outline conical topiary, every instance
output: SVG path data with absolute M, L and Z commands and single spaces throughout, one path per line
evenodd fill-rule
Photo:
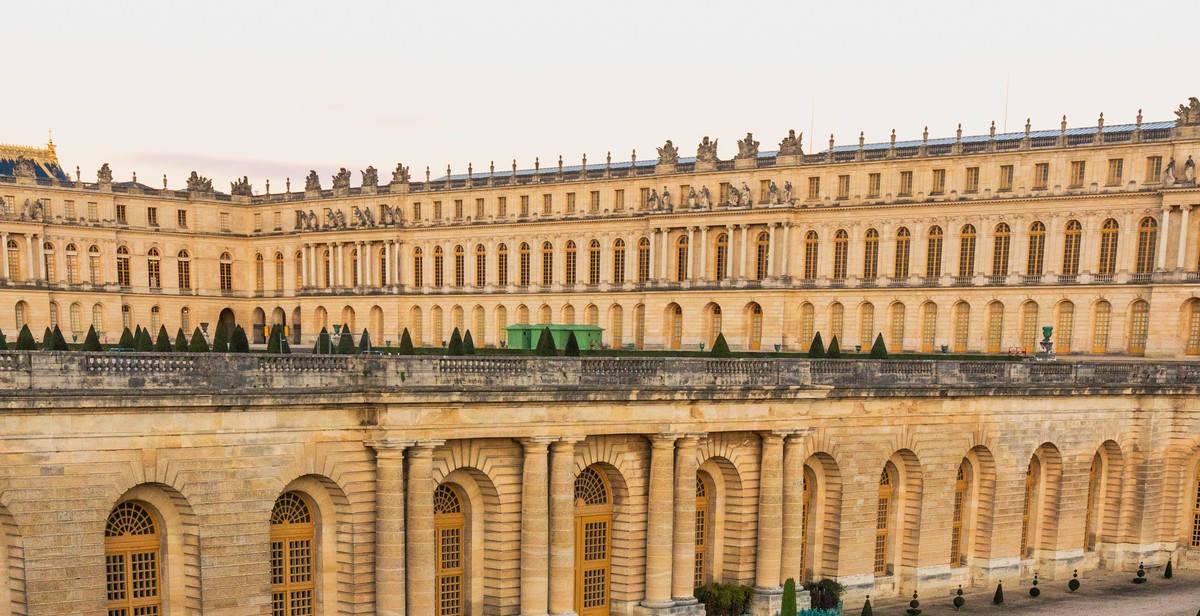
M 287 340 L 286 336 L 281 335 L 280 340 L 281 354 L 291 354 L 290 345 Z
M 170 338 L 164 326 L 161 326 L 155 341 L 154 350 L 156 352 L 170 352 L 173 350 Z
M 1038 587 L 1038 575 L 1035 573 L 1029 593 L 1032 598 L 1037 598 L 1040 594 L 1040 590 Z
M 808 353 L 808 358 L 824 358 L 826 354 L 825 347 L 820 332 L 817 332 L 814 336 L 809 348 Z
M 133 332 L 135 346 L 140 339 L 143 329 L 143 328 L 138 324 Z
M 888 356 L 888 351 L 881 333 L 876 335 L 877 336 L 871 348 L 869 356 L 870 359 L 886 359 Z
M 961 609 L 965 604 L 964 592 L 960 583 L 955 596 L 952 602 L 956 610 Z
M 580 348 L 574 331 L 570 331 L 564 347 L 564 356 L 579 357 L 580 355 Z
M 783 593 L 782 601 L 779 616 L 797 616 L 796 584 L 794 579 L 788 578 L 785 583 Z
M 1002 581 L 998 583 L 997 588 L 994 595 L 993 600 L 993 605 L 1000 605 L 1004 603 L 1003 591 L 1002 586 Z
M 83 345 L 82 350 L 90 352 L 97 352 L 102 350 L 98 335 L 94 327 L 94 326 L 90 326 Z
M 406 327 L 402 333 L 399 348 L 399 354 L 406 355 L 410 355 L 414 354 L 414 348 L 412 339 L 408 329 Z
M 175 338 L 173 351 L 177 352 L 187 352 L 188 340 L 181 326 L 177 331 L 177 334 Z
M 53 337 L 53 343 L 52 350 L 57 351 L 66 351 L 70 350 L 68 344 L 67 344 L 60 328 L 56 325 L 54 328 L 52 333 Z
M 364 328 L 359 340 L 358 349 L 360 353 L 370 352 L 372 348 L 372 342 L 368 330 Z
M 282 352 L 281 335 L 282 330 L 280 324 L 273 324 L 269 331 L 267 342 L 267 352 L 273 354 L 278 354 Z
M 711 350 L 711 355 L 716 358 L 727 358 L 731 357 L 731 352 L 727 343 L 722 333 L 718 333 Z
M 825 354 L 826 358 L 837 359 L 841 357 L 840 345 L 839 344 L 838 338 L 835 334 L 831 339 L 829 346 Z
M 1171 579 L 1173 576 L 1172 560 L 1168 560 L 1163 575 L 1164 579 Z
M 355 347 L 350 329 L 346 324 L 343 324 L 337 346 L 336 352 L 339 354 L 353 354 L 355 350 Z
M 447 348 L 447 354 L 451 356 L 460 356 L 464 354 L 463 342 L 461 334 L 457 326 L 453 331 L 449 340 Z
M 1068 588 L 1070 592 L 1074 592 L 1078 590 L 1080 586 L 1080 583 L 1078 579 L 1078 570 L 1074 570 L 1072 579 L 1068 583 Z
M 193 333 L 187 349 L 189 352 L 196 353 L 205 353 L 209 352 L 209 346 L 201 330 L 198 326 Z
M 860 616 L 873 616 L 873 609 L 868 595 L 867 594 Z
M 472 335 L 470 330 L 467 330 L 463 338 L 463 351 L 464 355 L 475 355 L 475 346 Z
M 229 351 L 236 353 L 248 353 L 250 349 L 247 335 L 244 329 L 239 325 L 235 325 L 232 335 L 229 342 Z
M 143 328 L 140 333 L 137 340 L 137 352 L 152 352 L 154 349 L 154 343 L 149 333 L 148 329 Z
M 0 330 L 0 351 L 4 351 L 8 350 L 8 345 L 6 337 L 4 333 Z
M 540 333 L 537 345 L 535 351 L 535 355 L 540 356 L 556 356 L 558 355 L 551 331 L 549 327 L 545 327 Z
M 40 349 L 46 351 L 53 350 L 54 342 L 53 330 L 49 327 L 46 327 L 43 333 Z
M 225 353 L 229 352 L 229 335 L 223 323 L 218 323 L 213 339 L 212 347 L 212 351 L 218 353 Z
M 36 350 L 36 343 L 27 324 L 22 327 L 19 333 L 16 345 L 16 350 L 21 351 L 29 351 Z
M 132 349 L 136 347 L 136 340 L 133 334 L 128 327 L 125 327 L 121 335 L 118 343 L 118 347 L 124 349 Z
M 331 354 L 333 351 L 332 341 L 326 328 L 322 327 L 315 340 L 313 352 L 315 354 Z

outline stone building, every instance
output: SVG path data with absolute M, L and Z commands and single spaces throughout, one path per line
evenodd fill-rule
M 67 178 L 53 149 L 0 147 L 0 328 L 8 332 L 28 322 L 36 333 L 52 322 L 81 338 L 91 324 L 113 342 L 125 324 L 188 330 L 221 321 L 256 325 L 285 324 L 294 341 L 311 343 L 321 328 L 343 323 L 381 343 L 396 342 L 406 327 L 418 345 L 441 345 L 454 327 L 471 330 L 479 344 L 504 345 L 506 325 L 521 323 L 589 323 L 603 327 L 606 346 L 698 349 L 723 332 L 734 349 L 804 350 L 818 331 L 852 349 L 883 335 L 891 350 L 1005 353 L 1031 350 L 1042 325 L 1053 325 L 1059 353 L 1176 358 L 1200 353 L 1200 224 L 1189 213 L 1200 200 L 1193 159 L 1200 141 L 1200 102 L 1193 98 L 1167 121 L 1106 124 L 1102 115 L 1092 126 L 1019 131 L 903 141 L 835 143 L 816 151 L 791 133 L 771 152 L 747 134 L 732 161 L 717 158 L 715 140 L 704 139 L 689 158 L 668 140 L 656 156 L 545 165 L 436 173 L 427 168 L 419 182 L 400 164 L 382 184 L 374 167 L 361 171 L 361 186 L 342 168 L 327 189 L 315 171 L 296 189 L 255 191 L 246 177 L 219 193 L 210 180 L 193 172 L 184 191 L 116 179 L 106 164 L 93 183 Z
M 513 616 L 702 613 L 691 591 L 709 581 L 755 586 L 754 614 L 774 615 L 784 579 L 835 578 L 849 588 L 848 601 L 920 590 L 924 598 L 948 596 L 957 585 L 1013 585 L 1034 575 L 1053 580 L 1099 568 L 1200 564 L 1200 366 L 1182 362 L 1058 362 L 852 361 L 783 359 L 440 357 L 9 352 L 0 354 L 1 415 L 0 540 L 7 583 L 0 585 L 0 614 L 110 614 Z

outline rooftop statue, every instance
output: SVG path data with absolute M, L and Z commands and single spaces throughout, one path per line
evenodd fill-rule
M 792 204 L 792 199 L 793 187 L 790 181 L 785 181 L 783 188 L 782 202 L 786 204 Z
M 1181 104 L 1176 112 L 1178 119 L 1177 126 L 1200 126 L 1200 100 L 1196 97 L 1190 97 L 1189 102 L 1186 106 Z
M 753 204 L 751 192 L 747 184 L 743 182 L 740 190 L 740 194 L 739 205 L 751 206 Z
M 795 155 L 796 156 L 803 155 L 802 144 L 803 132 L 798 137 L 795 130 L 789 130 L 788 136 L 783 139 L 779 144 L 778 155 L 785 156 Z
M 350 184 L 351 174 L 347 169 L 342 167 L 337 174 L 332 177 L 333 185 L 333 189 L 348 189 Z
M 362 186 L 366 187 L 367 186 L 374 187 L 378 185 L 378 171 L 372 166 L 370 166 L 365 170 L 360 171 L 362 178 Z
M 187 190 L 190 192 L 212 192 L 213 190 L 212 183 L 210 179 L 198 175 L 196 171 L 192 171 L 187 181 Z
M 1195 169 L 1195 164 L 1191 155 L 1189 154 L 1188 158 L 1184 165 L 1183 180 L 1188 183 L 1195 183 L 1196 174 Z
M 17 160 L 13 172 L 15 177 L 22 178 L 34 178 L 36 175 L 36 169 L 34 161 L 24 156 L 20 156 Z
M 664 186 L 661 196 L 661 205 L 663 209 L 670 210 L 674 209 L 672 200 L 672 196 L 667 186 Z
M 658 148 L 659 158 L 659 164 L 677 164 L 679 159 L 678 154 L 678 149 L 673 145 L 672 141 L 667 139 L 663 147 Z
M 692 208 L 697 207 L 698 203 L 698 195 L 694 187 L 689 187 L 687 196 L 686 197 L 686 206 Z
M 248 176 L 243 176 L 242 179 L 231 182 L 231 194 L 234 196 L 252 196 L 253 192 L 252 187 L 248 181 Z
M 739 204 L 740 200 L 740 193 L 737 187 L 736 187 L 731 184 L 728 187 L 727 201 L 726 205 L 735 206 Z
M 738 146 L 739 152 L 737 156 L 738 159 L 752 159 L 758 156 L 760 143 L 753 139 L 752 133 L 748 132 L 745 138 L 738 141 Z
M 712 208 L 711 194 L 707 186 L 702 186 L 698 194 L 698 206 L 708 209 Z
M 395 170 L 392 175 L 392 182 L 397 183 L 408 183 L 410 179 L 409 168 L 400 163 L 398 163 Z
M 306 178 L 305 187 L 305 191 L 320 191 L 321 189 L 319 178 L 315 170 L 310 170 L 310 172 Z
M 108 183 L 112 183 L 112 172 L 108 163 L 104 163 L 101 167 L 97 172 L 97 177 L 100 182 Z
M 696 158 L 697 162 L 713 163 L 717 161 L 717 140 L 710 140 L 709 136 L 705 136 L 698 146 Z

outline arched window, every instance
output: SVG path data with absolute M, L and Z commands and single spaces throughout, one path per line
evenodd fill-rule
M 128 305 L 123 305 L 121 308 L 122 323 L 122 327 L 129 330 L 132 326 L 132 316 L 131 307 Z
M 119 246 L 117 249 L 117 270 L 118 284 L 123 287 L 127 287 L 131 286 L 130 262 L 130 254 L 127 246 Z
M 634 322 L 634 344 L 636 349 L 640 350 L 644 349 L 645 329 L 645 304 L 637 304 L 634 308 L 634 312 L 633 316 Z
M 161 539 L 156 518 L 145 504 L 135 501 L 126 501 L 117 505 L 109 515 L 105 530 L 104 548 L 108 615 L 158 615 L 162 609 Z
M 1192 300 L 1187 304 L 1185 320 L 1186 332 L 1184 338 L 1186 340 L 1185 351 L 1187 355 L 1200 355 L 1200 300 Z
M 888 574 L 889 556 L 889 537 L 893 506 L 893 492 L 896 479 L 895 478 L 890 463 L 884 466 L 879 479 L 874 557 L 874 574 L 880 576 Z
M 801 306 L 800 313 L 800 327 L 799 340 L 802 350 L 808 350 L 815 336 L 815 308 L 813 304 L 806 302 Z
M 275 502 L 270 519 L 269 541 L 270 551 L 270 569 L 273 616 L 306 616 L 316 613 L 315 598 L 315 577 L 319 567 L 315 550 L 315 529 L 312 510 L 305 498 L 296 492 L 288 492 L 281 495 Z
M 877 229 L 871 228 L 865 232 L 864 247 L 863 278 L 869 280 L 877 279 L 878 271 L 879 235 Z
M 762 329 L 763 311 L 761 305 L 752 302 L 748 309 L 749 327 L 748 338 L 750 350 L 754 351 L 761 350 L 762 342 Z
M 43 245 L 43 252 L 45 280 L 49 282 L 53 282 L 57 280 L 57 276 L 55 258 L 55 248 L 53 244 L 46 241 Z
M 997 353 L 1001 351 L 1003 339 L 1004 315 L 1004 307 L 1002 303 L 997 301 L 993 301 L 988 306 L 987 352 L 992 353 Z
M 709 498 L 707 485 L 701 474 L 697 472 L 696 483 L 695 520 L 696 520 L 694 574 L 694 588 L 698 588 L 704 585 L 706 581 L 705 560 L 705 555 L 708 542 L 709 524 Z
M 463 609 L 465 558 L 465 519 L 462 499 L 454 488 L 442 483 L 435 489 L 433 498 L 434 508 L 435 546 L 436 551 L 434 587 L 438 593 L 437 616 L 461 616 Z
M 590 304 L 585 307 L 585 317 L 584 322 L 586 325 L 599 326 L 599 312 L 597 307 L 593 304 Z
M 16 281 L 21 279 L 20 272 L 20 251 L 16 239 L 8 239 L 7 244 L 8 268 L 7 274 L 10 280 Z
M 439 306 L 435 306 L 430 310 L 431 318 L 431 344 L 434 346 L 443 346 L 446 342 L 443 334 L 444 318 L 444 314 L 443 309 Z
M 970 306 L 967 302 L 961 301 L 954 305 L 955 312 L 954 317 L 954 340 L 953 351 L 956 353 L 964 353 L 968 352 L 970 320 Z
M 411 309 L 409 322 L 412 330 L 410 336 L 415 346 L 421 346 L 423 343 L 423 332 L 424 324 L 422 311 L 420 307 L 415 306 Z
M 433 286 L 437 288 L 443 287 L 445 282 L 444 271 L 444 249 L 440 246 L 436 246 L 434 249 L 434 281 Z
M 818 261 L 819 253 L 819 239 L 816 231 L 811 230 L 806 233 L 804 245 L 805 249 L 805 256 L 804 279 L 809 280 L 814 280 L 817 275 L 819 263 Z
M 626 279 L 625 270 L 625 242 L 621 238 L 614 241 L 613 252 L 613 265 L 612 282 L 616 285 L 623 285 Z
M 82 306 L 78 303 L 72 303 L 69 309 L 69 313 L 71 332 L 76 335 L 82 333 Z
M 975 272 L 976 236 L 976 230 L 973 225 L 967 224 L 962 227 L 960 239 L 960 250 L 958 274 L 959 277 L 969 277 L 974 276 Z
M 848 243 L 848 234 L 844 229 L 840 229 L 835 233 L 834 244 L 833 280 L 844 280 L 847 275 Z
M 91 245 L 88 250 L 89 282 L 94 285 L 100 285 L 103 281 L 103 277 L 101 269 L 100 250 L 97 245 Z
M 529 310 L 527 306 L 522 304 L 517 307 L 517 324 L 529 325 Z
M 412 279 L 413 285 L 419 287 L 424 286 L 423 251 L 422 247 L 415 247 L 412 254 Z
M 911 235 L 909 230 L 904 226 L 897 230 L 895 242 L 894 271 L 894 277 L 899 278 L 907 278 L 910 274 L 910 257 Z
M 265 263 L 263 255 L 260 253 L 256 253 L 255 258 L 255 290 L 260 293 L 265 290 Z M 357 251 L 355 251 L 354 255 L 357 255 Z M 355 267 L 355 272 L 357 272 L 357 267 Z M 357 278 L 355 278 L 355 282 L 357 283 Z
M 541 248 L 542 270 L 541 285 L 551 285 L 553 280 L 554 260 L 553 245 L 548 241 L 544 241 Z
M 507 342 L 507 333 L 506 328 L 508 324 L 507 309 L 502 305 L 497 305 L 494 311 L 494 316 L 496 324 L 497 337 L 497 341 L 500 346 L 506 346 Z
M 644 237 L 639 239 L 638 244 L 638 282 L 645 285 L 650 279 L 650 240 Z
M 551 308 L 547 305 L 543 304 L 539 309 L 539 313 L 538 320 L 539 324 L 548 324 L 552 323 L 552 313 Z
M 276 252 L 274 256 L 274 267 L 275 289 L 276 292 L 283 292 L 285 285 L 285 279 L 284 256 L 281 252 Z
M 1021 325 L 1021 341 L 1022 351 L 1026 353 L 1031 353 L 1035 352 L 1038 339 L 1039 329 L 1039 305 L 1034 301 L 1027 301 L 1022 304 Z
M 1094 305 L 1092 348 L 1092 353 L 1099 354 L 1108 353 L 1109 337 L 1111 322 L 1111 305 L 1108 301 L 1101 300 Z
M 714 344 L 717 336 L 722 333 L 723 319 L 722 308 L 718 305 L 713 303 L 709 315 L 709 328 L 708 343 L 710 347 Z
M 575 309 L 572 305 L 568 304 L 563 307 L 561 314 L 562 314 L 562 318 L 561 322 L 564 324 L 571 325 L 575 324 Z
M 177 254 L 177 266 L 178 286 L 181 291 L 191 290 L 190 261 L 190 253 L 186 250 L 180 250 Z
M 609 319 L 610 345 L 614 348 L 619 348 L 623 346 L 623 307 L 619 304 L 614 304 L 609 311 Z
M 827 349 L 833 338 L 837 338 L 840 345 L 844 340 L 844 306 L 838 302 L 834 302 L 830 307 L 830 340 L 826 343 Z
M 461 287 L 465 286 L 465 248 L 459 244 L 454 247 L 454 287 Z
M 161 308 L 156 305 L 151 307 L 150 327 L 149 330 L 152 338 L 157 335 L 157 333 L 161 326 Z
M 940 226 L 935 225 L 930 227 L 927 235 L 926 276 L 928 278 L 940 277 L 942 272 L 942 259 L 944 234 Z
M 921 348 L 923 353 L 931 353 L 935 351 L 938 312 L 937 305 L 932 302 L 925 302 L 922 307 L 922 335 Z
M 497 246 L 497 285 L 501 287 L 507 287 L 509 281 L 508 258 L 508 249 L 506 243 L 502 243 Z
M 376 255 L 378 266 L 378 278 L 380 286 L 390 286 L 391 282 L 390 275 L 390 268 L 388 247 L 385 245 L 378 250 Z
M 568 240 L 565 246 L 565 263 L 563 285 L 574 285 L 578 281 L 577 260 L 577 244 L 572 240 Z
M 587 467 L 577 476 L 574 485 L 575 504 L 574 511 L 576 532 L 575 541 L 576 564 L 575 573 L 574 612 L 580 616 L 600 616 L 609 614 L 609 596 L 611 577 L 611 559 L 613 511 L 613 501 L 607 479 L 593 467 Z
M 1155 267 L 1158 222 L 1153 217 L 1145 217 L 1139 222 L 1137 250 L 1136 272 L 1140 274 L 1150 273 L 1154 271 Z
M 906 306 L 902 303 L 897 302 L 891 306 L 890 345 L 891 350 L 897 352 L 902 351 L 905 337 Z
M 688 279 L 688 258 L 689 254 L 688 239 L 686 235 L 678 238 L 676 245 L 676 281 L 681 282 Z
M 963 552 L 963 520 L 967 497 L 967 462 L 965 458 L 958 467 L 955 485 L 952 521 L 952 530 L 950 558 L 949 563 L 952 568 L 965 564 L 965 556 Z
M 147 253 L 147 262 L 148 286 L 152 289 L 161 289 L 161 283 L 160 254 L 158 248 L 151 248 Z
M 589 244 L 588 284 L 593 285 L 599 285 L 601 276 L 601 249 L 599 240 L 592 239 Z
M 1040 276 L 1044 270 L 1045 240 L 1045 225 L 1039 221 L 1035 221 L 1030 225 L 1029 234 L 1029 241 L 1028 245 L 1026 275 L 1035 276 Z
M 531 284 L 531 250 L 528 243 L 521 243 L 519 247 L 519 284 L 522 286 L 527 286 Z
M 224 251 L 220 256 L 220 282 L 222 291 L 232 291 L 232 261 L 230 253 Z
M 92 310 L 92 325 L 99 335 L 104 331 L 104 317 L 103 306 L 98 303 L 93 305 Z
M 669 338 L 668 343 L 668 348 L 674 350 L 679 350 L 682 344 L 683 322 L 683 315 L 681 306 L 673 303 L 668 308 L 669 322 L 669 326 L 667 330 Z
M 1117 252 L 1119 236 L 1119 225 L 1116 220 L 1111 218 L 1104 221 L 1101 231 L 1101 239 L 1099 269 L 1099 274 L 1104 275 L 1109 275 L 1115 273 L 1117 260 Z
M 872 346 L 875 330 L 874 318 L 875 314 L 873 303 L 865 302 L 860 305 L 859 314 L 859 340 L 858 345 L 863 349 L 868 349 Z
M 1079 271 L 1081 238 L 1082 238 L 1082 227 L 1080 222 L 1076 220 L 1069 220 L 1064 233 L 1064 245 L 1062 274 L 1068 276 L 1073 276 L 1078 275 Z
M 14 315 L 16 327 L 18 331 L 26 325 L 27 313 L 27 305 L 25 301 L 20 301 L 15 304 Z
M 1131 305 L 1128 350 L 1129 355 L 1144 356 L 1148 336 L 1149 304 L 1143 300 L 1137 300 Z
M 1061 354 L 1066 354 L 1071 352 L 1072 346 L 1074 319 L 1075 308 L 1073 303 L 1069 301 L 1063 301 L 1058 304 L 1058 309 L 1057 326 L 1054 332 L 1055 342 L 1055 352 Z
M 727 279 L 726 270 L 727 266 L 729 242 L 727 233 L 721 233 L 717 235 L 715 245 L 715 261 L 714 280 L 721 281 Z
M 59 325 L 59 306 L 57 302 L 51 301 L 49 307 L 49 327 L 52 329 Z
M 180 327 L 183 332 L 187 333 L 191 331 L 190 314 L 190 309 L 185 306 L 180 310 Z
M 770 254 L 770 249 L 769 234 L 766 232 L 761 232 L 757 235 L 756 242 L 756 280 L 762 280 L 767 278 L 768 274 Z
M 75 244 L 71 243 L 66 246 L 65 252 L 66 268 L 66 279 L 69 284 L 78 284 L 80 281 L 78 259 L 78 250 Z
M 1009 257 L 1011 238 L 1010 226 L 1005 223 L 999 223 L 995 229 L 992 271 L 991 276 L 1007 276 L 1009 272 Z
M 474 280 L 475 286 L 485 286 L 487 283 L 487 254 L 486 247 L 482 244 L 477 244 L 475 248 L 475 276 Z

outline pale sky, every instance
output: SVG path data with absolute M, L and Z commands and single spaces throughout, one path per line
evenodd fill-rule
M 627 161 L 633 148 L 644 161 L 669 137 L 686 157 L 705 134 L 718 139 L 722 159 L 736 154 L 736 141 L 750 131 L 771 151 L 790 128 L 803 133 L 806 153 L 826 148 L 831 131 L 840 144 L 886 140 L 894 127 L 900 139 L 918 139 L 925 124 L 933 136 L 952 136 L 960 121 L 966 134 L 984 134 L 993 119 L 1003 129 L 1007 94 L 1007 129 L 1019 131 L 1030 116 L 1035 130 L 1057 128 L 1064 113 L 1072 126 L 1093 126 L 1102 111 L 1108 124 L 1131 123 L 1141 107 L 1147 121 L 1174 119 L 1173 109 L 1199 92 L 1195 4 L 1137 2 L 801 2 L 592 2 L 361 2 L 147 2 L 9 3 L 3 8 L 4 92 L 0 97 L 0 142 L 40 146 L 51 128 L 63 168 L 93 182 L 100 163 L 109 162 L 119 182 L 135 173 L 145 184 L 181 188 L 190 170 L 212 178 L 219 191 L 244 174 L 260 194 L 267 178 L 279 193 L 287 176 L 298 191 L 309 168 L 317 170 L 325 187 L 340 166 L 355 173 L 373 164 L 385 183 L 397 161 L 410 165 L 417 180 L 429 165 L 436 179 L 450 164 L 455 173 L 486 170 L 493 159 L 498 169 L 531 168 L 536 155 L 545 167 L 578 163 L 584 152 L 593 166 L 611 149 L 614 161 Z

